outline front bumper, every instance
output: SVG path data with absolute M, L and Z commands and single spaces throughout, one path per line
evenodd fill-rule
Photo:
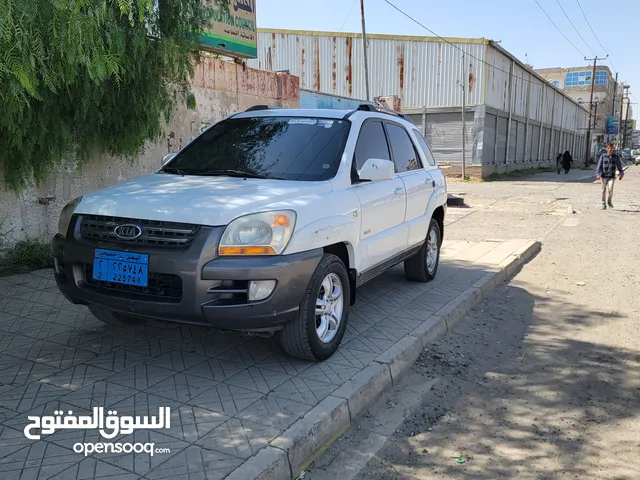
M 67 237 L 56 235 L 52 242 L 55 280 L 62 294 L 73 304 L 96 305 L 138 317 L 185 323 L 205 325 L 223 329 L 247 331 L 274 331 L 295 317 L 309 282 L 323 254 L 321 249 L 290 255 L 255 257 L 235 257 L 221 258 L 217 256 L 218 245 L 225 227 L 200 227 L 189 246 L 180 248 L 142 245 L 135 245 L 125 242 L 108 242 L 84 238 L 81 233 L 82 216 L 74 216 Z M 96 248 L 136 253 L 149 255 L 149 288 L 126 286 L 93 280 L 92 271 Z M 252 280 L 276 280 L 276 287 L 267 299 L 253 302 L 248 301 L 248 283 Z

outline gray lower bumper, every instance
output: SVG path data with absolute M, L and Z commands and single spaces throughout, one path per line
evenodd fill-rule
M 262 257 L 217 257 L 217 247 L 224 228 L 202 227 L 191 245 L 185 248 L 137 246 L 124 243 L 90 242 L 81 237 L 77 227 L 72 226 L 67 239 L 57 234 L 52 241 L 52 251 L 55 261 L 55 276 L 59 289 L 68 300 L 76 304 L 95 305 L 141 317 L 185 323 L 202 324 L 224 329 L 251 331 L 268 331 L 278 329 L 296 315 L 310 279 L 324 253 L 320 249 L 289 255 Z M 129 287 L 93 281 L 92 267 L 95 248 L 132 252 L 149 255 L 150 288 Z M 276 287 L 268 299 L 250 303 L 247 296 L 248 282 L 252 280 L 276 280 Z

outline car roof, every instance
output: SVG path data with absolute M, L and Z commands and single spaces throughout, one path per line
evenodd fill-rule
M 272 108 L 267 109 L 246 111 L 232 116 L 235 118 L 268 117 L 277 116 L 300 117 L 331 118 L 329 119 L 342 119 L 353 110 L 323 109 L 302 109 Z
M 372 111 L 357 109 L 304 109 L 271 107 L 262 109 L 249 110 L 232 115 L 233 118 L 279 117 L 281 116 L 290 117 L 322 118 L 333 119 L 346 119 L 356 115 L 368 118 L 372 117 L 389 120 L 394 120 L 405 125 L 408 128 L 415 128 L 415 125 L 404 116 L 395 114 L 394 112 L 376 111 Z

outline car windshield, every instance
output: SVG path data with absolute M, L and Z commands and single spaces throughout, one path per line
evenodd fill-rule
M 331 179 L 337 172 L 351 123 L 346 120 L 300 117 L 269 117 L 234 118 L 223 120 L 206 131 L 189 145 L 161 170 L 171 174 L 192 175 L 223 175 L 240 177 L 284 180 L 317 181 Z

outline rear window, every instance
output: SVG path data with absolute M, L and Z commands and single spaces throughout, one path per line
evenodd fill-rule
M 254 117 L 250 118 L 227 119 L 213 126 L 195 140 L 162 169 L 189 175 L 208 175 L 223 171 L 237 171 L 269 179 L 311 181 L 317 181 L 331 179 L 336 175 L 350 128 L 349 120 L 299 117 Z

